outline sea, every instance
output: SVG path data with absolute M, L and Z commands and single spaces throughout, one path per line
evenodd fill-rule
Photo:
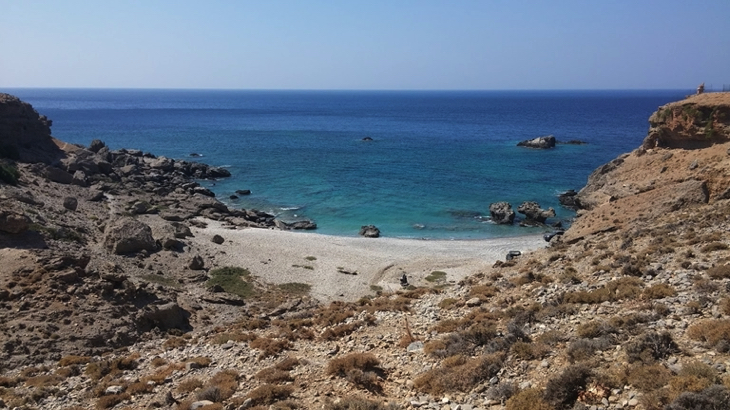
M 498 225 L 489 220 L 489 204 L 506 200 L 516 209 L 524 201 L 537 201 L 542 208 L 554 207 L 558 216 L 550 221 L 569 225 L 575 212 L 560 206 L 557 195 L 567 190 L 583 188 L 591 171 L 621 154 L 639 147 L 649 128 L 648 118 L 660 105 L 683 98 L 692 90 L 563 91 L 328 91 L 108 89 L 25 89 L 1 89 L 20 98 L 53 121 L 52 134 L 58 139 L 88 146 L 93 139 L 102 139 L 111 149 L 130 148 L 180 160 L 197 161 L 228 168 L 233 177 L 214 181 L 199 181 L 230 207 L 264 210 L 286 221 L 314 220 L 321 235 L 356 236 L 362 225 L 376 225 L 385 237 L 460 240 L 530 235 L 554 229 Z M 552 134 L 559 141 L 555 149 L 539 150 L 517 147 L 519 141 Z M 232 199 L 236 190 L 250 190 L 252 194 Z M 582 145 L 560 144 L 572 140 L 584 141 Z

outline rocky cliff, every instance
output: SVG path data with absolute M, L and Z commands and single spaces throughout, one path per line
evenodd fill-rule
M 11 95 L 0 93 L 0 157 L 10 157 L 25 162 L 42 162 L 49 163 L 61 156 L 61 152 L 55 144 L 50 131 L 51 121 L 37 112 L 32 106 Z

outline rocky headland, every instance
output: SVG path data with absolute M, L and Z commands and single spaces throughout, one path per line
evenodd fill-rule
M 506 261 L 495 259 L 466 275 L 451 264 L 433 264 L 433 269 L 382 268 L 383 277 L 357 299 L 324 301 L 310 295 L 310 286 L 294 281 L 273 285 L 251 274 L 252 266 L 233 266 L 227 257 L 238 249 L 226 247 L 230 240 L 205 226 L 275 228 L 275 218 L 257 211 L 228 209 L 195 180 L 226 177 L 226 170 L 129 150 L 111 150 L 98 140 L 83 148 L 52 139 L 49 120 L 15 97 L 0 95 L 0 356 L 0 408 L 41 409 L 163 408 L 182 409 L 375 409 L 398 408 L 463 409 L 716 409 L 730 405 L 730 93 L 711 93 L 660 107 L 650 120 L 650 130 L 642 146 L 595 170 L 582 190 L 569 196 L 579 214 L 570 228 L 546 247 Z M 302 256 L 295 269 L 317 273 L 328 254 Z M 388 279 L 397 285 L 401 274 L 408 275 L 410 286 L 399 290 L 383 288 Z M 339 266 L 342 277 L 358 279 L 359 266 Z M 521 210 L 539 220 L 550 216 L 530 204 Z M 511 223 L 515 212 L 502 204 L 500 216 Z

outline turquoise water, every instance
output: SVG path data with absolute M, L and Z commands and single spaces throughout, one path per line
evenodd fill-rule
M 559 219 L 569 221 L 574 213 L 560 207 L 556 195 L 564 190 L 581 188 L 594 168 L 638 146 L 646 134 L 649 116 L 658 106 L 684 97 L 686 90 L 636 91 L 408 91 L 286 91 L 13 89 L 1 91 L 17 95 L 53 120 L 52 134 L 62 140 L 87 145 L 94 139 L 102 139 L 112 148 L 134 148 L 173 158 L 191 160 L 190 153 L 203 154 L 199 161 L 230 168 L 233 178 L 202 182 L 230 206 L 265 210 L 288 220 L 310 218 L 318 224 L 320 234 L 355 236 L 361 225 L 375 224 L 384 236 L 397 237 L 468 239 L 522 235 L 542 231 L 514 226 L 497 226 L 487 221 L 489 203 L 509 200 L 515 209 L 524 200 L 538 201 L 544 208 L 555 207 Z M 558 145 L 555 149 L 542 151 L 515 147 L 519 141 L 551 133 L 560 141 L 583 140 L 587 145 Z M 251 189 L 252 195 L 235 200 L 227 199 L 238 189 Z

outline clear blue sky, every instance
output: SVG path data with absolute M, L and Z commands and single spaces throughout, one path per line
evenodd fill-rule
M 605 0 L 495 0 L 491 1 L 369 0 L 232 1 L 92 0 L 0 0 L 0 87 L 230 88 L 241 89 L 625 89 L 694 88 L 702 81 L 717 88 L 730 83 L 730 0 Z

